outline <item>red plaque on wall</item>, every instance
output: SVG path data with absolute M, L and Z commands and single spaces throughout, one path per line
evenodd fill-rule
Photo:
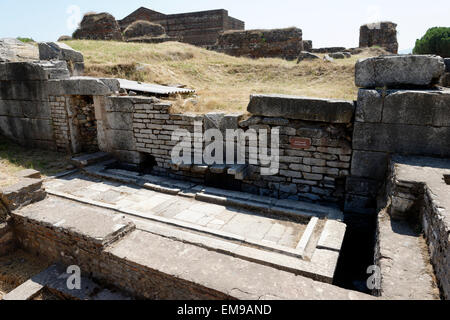
M 294 149 L 309 149 L 311 146 L 312 142 L 310 138 L 302 138 L 294 137 L 296 138 L 291 138 L 290 141 L 291 147 Z

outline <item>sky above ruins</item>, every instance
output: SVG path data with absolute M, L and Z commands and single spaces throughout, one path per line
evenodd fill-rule
M 146 1 L 132 0 L 122 1 L 100 0 L 61 0 L 57 1 L 51 0 L 32 1 L 26 0 L 0 0 L 0 37 L 31 37 L 37 41 L 55 41 L 59 36 L 73 32 L 83 13 L 91 11 L 98 12 L 108 12 L 121 19 L 139 7 L 144 6 L 168 14 L 224 8 L 228 10 L 231 16 L 246 21 L 246 29 L 261 28 L 277 28 L 294 26 L 302 28 L 305 40 L 313 40 L 314 47 L 334 46 L 357 47 L 359 39 L 359 28 L 362 24 L 384 20 L 389 20 L 398 23 L 400 51 L 414 47 L 415 40 L 423 35 L 428 28 L 435 26 L 449 26 L 450 8 L 450 1 L 446 0 L 423 1 L 419 0 L 344 0 L 340 1 L 330 0 L 311 1 L 295 0 L 228 0 L 224 1 L 214 0 L 162 0 Z

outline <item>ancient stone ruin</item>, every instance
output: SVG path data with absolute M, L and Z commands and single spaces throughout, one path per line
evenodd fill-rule
M 141 7 L 129 15 L 118 22 L 123 31 L 134 22 L 142 20 L 161 25 L 166 31 L 168 37 L 174 38 L 186 43 L 201 46 L 213 45 L 216 41 L 220 33 L 229 30 L 241 30 L 245 29 L 245 23 L 228 15 L 228 11 L 222 9 L 178 14 L 172 14 L 168 15 L 145 8 Z
M 236 31 L 230 31 L 222 33 L 219 37 L 216 44 L 210 49 L 234 56 L 243 56 L 253 58 L 281 58 L 289 60 L 295 60 L 303 49 L 302 30 L 295 28 L 288 28 L 286 29 L 256 30 Z
M 449 231 L 450 119 L 450 90 L 437 86 L 446 70 L 446 61 L 438 56 L 392 55 L 359 60 L 356 66 L 355 81 L 360 90 L 356 101 L 277 95 L 252 95 L 246 113 L 224 113 L 192 114 L 171 112 L 171 103 L 149 96 L 119 94 L 125 82 L 114 79 L 71 76 L 67 64 L 82 60 L 77 53 L 52 42 L 40 46 L 48 61 L 0 63 L 0 134 L 22 145 L 76 155 L 72 160 L 77 168 L 42 181 L 38 172 L 25 172 L 17 176 L 18 183 L 0 189 L 0 256 L 19 247 L 59 264 L 80 266 L 84 275 L 119 288 L 127 296 L 152 299 L 249 299 L 278 297 L 284 299 L 377 299 L 370 295 L 341 288 L 337 285 L 346 235 L 377 221 L 369 236 L 374 238 L 372 262 L 381 271 L 380 286 L 369 289 L 383 298 L 450 299 Z M 5 299 L 30 299 L 35 293 L 20 287 L 6 295 Z M 268 143 L 266 154 L 254 156 L 265 139 Z M 48 280 L 33 290 L 56 286 L 57 282 Z M 289 29 L 299 37 L 294 47 L 303 45 L 299 29 Z M 423 230 L 424 239 L 409 225 L 411 221 Z M 56 264 L 44 273 L 62 274 Z M 217 161 L 210 162 L 205 155 L 208 151 Z M 66 294 L 87 297 L 83 291 Z
M 363 48 L 366 47 L 371 47 L 378 46 L 384 48 L 388 51 L 394 54 L 398 54 L 397 29 L 396 31 L 397 24 L 390 22 L 380 22 L 378 23 L 374 23 L 368 24 L 361 26 L 360 31 L 360 36 L 359 47 Z
M 122 41 L 123 37 L 119 26 L 115 18 L 111 14 L 107 13 L 100 13 L 98 14 L 92 13 L 86 14 L 80 24 L 80 26 L 73 34 L 73 39 L 98 40 L 113 40 Z

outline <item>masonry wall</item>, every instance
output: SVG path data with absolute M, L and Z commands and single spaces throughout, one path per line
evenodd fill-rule
M 320 100 L 286 97 L 254 96 L 250 108 L 256 115 L 243 121 L 243 114 L 212 113 L 203 115 L 170 114 L 170 105 L 153 98 L 135 97 L 107 97 L 103 110 L 98 111 L 99 134 L 105 136 L 104 143 L 99 143 L 102 150 L 112 152 L 122 161 L 139 164 L 150 158 L 155 161 L 154 173 L 180 179 L 186 179 L 201 184 L 220 183 L 216 186 L 233 188 L 247 192 L 276 198 L 325 202 L 343 203 L 346 177 L 350 174 L 352 123 L 354 104 L 350 101 Z M 173 148 L 180 142 L 171 140 L 173 133 L 179 129 L 185 129 L 194 136 L 194 126 L 196 122 L 200 123 L 203 131 L 210 129 L 217 129 L 226 137 L 226 129 L 256 130 L 267 129 L 269 145 L 271 140 L 271 131 L 277 128 L 280 132 L 279 141 L 280 145 L 279 170 L 273 175 L 267 176 L 261 175 L 261 169 L 268 166 L 258 162 L 250 165 L 250 141 L 246 139 L 246 165 L 218 165 L 173 163 L 171 155 Z M 294 104 L 294 114 L 276 115 L 266 114 L 266 110 L 271 110 L 281 105 L 288 108 Z M 316 109 L 316 114 L 309 114 L 304 108 Z M 207 145 L 202 141 L 203 149 Z M 226 144 L 223 152 L 226 154 Z
M 9 138 L 22 145 L 54 150 L 56 149 L 56 145 L 53 133 L 51 108 L 48 99 L 48 88 L 47 84 L 48 74 L 40 66 L 23 63 L 5 63 L 0 65 L 0 134 Z
M 383 90 L 360 89 L 358 96 L 354 128 L 353 143 L 353 155 L 351 167 L 351 176 L 347 181 L 347 188 L 346 210 L 358 213 L 374 213 L 377 207 L 376 200 L 378 194 L 386 180 L 389 161 L 392 154 L 411 155 L 419 155 L 441 157 L 450 157 L 450 98 L 450 92 L 435 90 Z
M 441 201 L 446 201 L 446 199 L 438 199 L 446 194 L 435 195 L 432 189 L 437 186 L 429 186 L 423 177 L 413 176 L 412 179 L 407 179 L 400 174 L 398 166 L 400 164 L 403 170 L 410 164 L 404 164 L 401 158 L 394 157 L 389 166 L 386 193 L 389 213 L 393 219 L 400 220 L 407 220 L 421 225 L 428 244 L 432 264 L 442 293 L 445 299 L 450 299 L 450 259 L 449 236 L 449 225 L 447 217 L 448 208 L 438 203 Z M 425 158 L 418 158 L 419 160 L 414 159 L 412 164 L 416 166 L 424 166 L 424 172 L 428 171 L 430 175 L 434 174 L 433 170 L 437 170 L 441 174 L 450 168 L 448 160 L 433 159 Z
M 140 8 L 119 22 L 122 31 L 131 23 L 138 20 L 145 20 L 162 25 L 165 29 L 168 36 L 190 44 L 202 46 L 214 45 L 220 33 L 226 30 L 240 30 L 245 28 L 245 23 L 228 15 L 228 11 L 222 9 L 206 11 L 167 15 L 144 8 Z
M 222 33 L 217 40 L 217 42 L 211 49 L 234 56 L 243 56 L 253 58 L 281 58 L 289 60 L 297 59 L 301 51 L 303 51 L 302 31 L 297 28 L 289 28 L 285 29 L 259 30 L 235 31 L 231 31 Z
M 68 78 L 69 71 L 65 62 L 58 61 L 45 63 L 0 63 L 0 134 L 22 145 L 68 153 L 92 152 L 98 150 L 97 133 L 94 104 L 94 97 L 110 95 L 114 91 L 118 91 L 118 82 L 110 79 L 104 79 L 104 83 L 98 79 L 86 78 Z

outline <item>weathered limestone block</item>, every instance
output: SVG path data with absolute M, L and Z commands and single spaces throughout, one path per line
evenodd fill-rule
M 62 60 L 67 62 L 67 65 L 70 71 L 71 75 L 76 76 L 81 76 L 84 71 L 84 58 L 81 52 L 75 50 L 63 43 L 59 42 L 47 42 L 45 43 L 39 43 L 39 50 L 40 60 Z
M 117 159 L 122 162 L 127 163 L 136 164 L 140 164 L 144 162 L 145 160 L 144 154 L 136 151 L 122 150 L 113 150 L 112 153 L 116 159 Z
M 356 85 L 359 87 L 371 88 L 380 87 L 419 86 L 429 86 L 438 82 L 445 70 L 445 66 L 443 58 L 437 56 L 427 55 L 393 55 L 391 56 L 381 56 L 372 58 L 360 59 L 356 65 Z
M 64 43 L 58 42 L 43 42 L 39 43 L 39 47 L 40 57 L 41 60 L 61 60 L 75 62 L 84 62 L 84 58 L 82 53 L 73 49 Z
M 376 180 L 380 181 L 385 180 L 388 166 L 389 157 L 387 153 L 366 151 L 354 150 L 352 159 L 351 172 L 352 176 L 357 177 L 367 178 Z
M 0 189 L 1 202 L 11 211 L 34 202 L 39 201 L 45 198 L 46 193 L 42 187 L 42 180 L 38 179 L 23 178 L 16 184 L 4 187 Z
M 96 96 L 109 95 L 113 93 L 109 87 L 103 82 L 100 79 L 87 77 L 75 77 L 65 80 L 52 80 L 48 81 L 48 94 L 56 96 L 67 95 L 75 95 Z
M 15 62 L 13 63 L 0 63 L 0 81 L 5 81 L 9 80 L 14 81 L 31 81 L 46 80 L 48 79 L 48 75 L 42 67 L 37 64 L 28 62 Z
M 36 64 L 40 66 L 48 73 L 48 79 L 66 79 L 70 78 L 71 74 L 69 70 L 68 65 L 66 61 L 52 60 L 54 61 L 40 61 L 40 62 Z
M 401 91 L 389 92 L 384 99 L 383 116 L 382 123 L 405 124 L 431 126 L 438 127 L 445 126 L 450 127 L 450 91 L 405 91 Z
M 302 61 L 307 61 L 316 60 L 320 59 L 320 56 L 317 55 L 306 51 L 302 51 L 297 58 L 297 63 L 300 63 Z
M 134 138 L 133 131 L 127 130 L 114 130 L 110 129 L 106 131 L 106 135 L 108 139 L 108 143 L 111 148 L 115 150 L 123 150 L 134 151 L 136 150 L 135 146 L 135 142 Z
M 119 112 L 110 112 L 106 113 L 106 122 L 107 126 L 109 129 L 120 130 L 130 130 L 130 132 L 133 128 L 133 114 L 131 113 Z
M 355 124 L 353 143 L 354 149 L 361 150 L 368 150 L 393 153 L 398 153 L 415 155 L 446 156 L 450 156 L 450 144 L 442 142 L 450 140 L 450 127 L 437 127 L 399 124 L 382 124 L 360 123 Z
M 312 121 L 335 123 L 351 123 L 355 107 L 352 101 L 325 99 L 315 99 L 295 96 L 275 95 L 252 95 L 250 101 L 248 108 L 248 112 L 256 116 L 275 117 Z
M 356 121 L 361 122 L 368 122 L 377 123 L 381 122 L 383 107 L 383 96 L 381 91 L 365 89 L 360 89 L 358 92 L 358 101 L 356 107 Z
M 0 116 L 21 117 L 25 118 L 46 119 L 50 119 L 50 107 L 47 101 L 38 101 L 16 100 L 0 100 Z
M 0 100 L 19 100 L 42 101 L 47 101 L 49 93 L 48 88 L 48 83 L 44 81 L 0 81 Z

